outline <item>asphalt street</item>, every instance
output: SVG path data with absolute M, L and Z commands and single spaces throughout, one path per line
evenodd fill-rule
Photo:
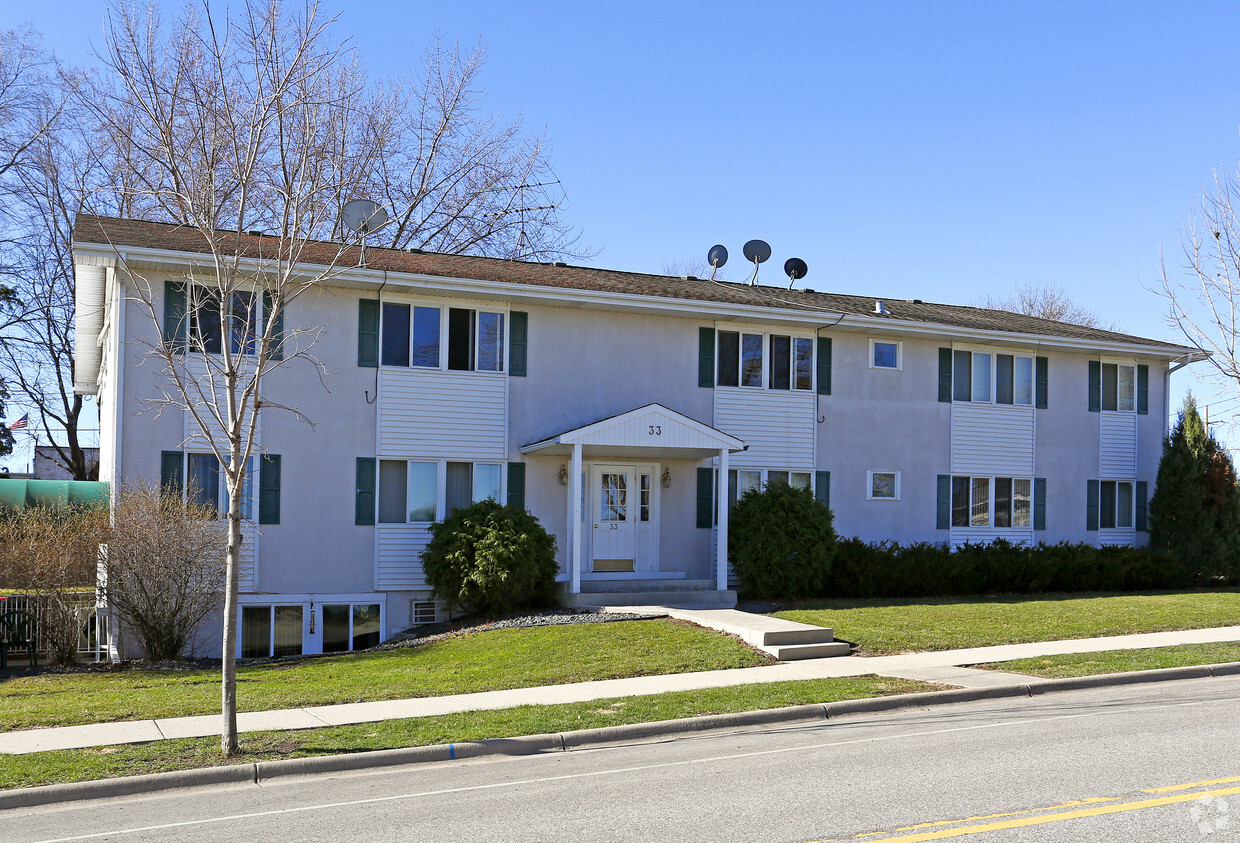
M 991 841 L 1200 841 L 1240 839 L 1240 678 L 1218 678 L 1077 691 L 845 718 L 807 726 L 751 729 L 571 752 L 418 765 L 393 770 L 190 790 L 0 813 L 0 838 L 7 840 L 198 840 L 605 841 L 734 841 L 917 840 L 964 838 Z

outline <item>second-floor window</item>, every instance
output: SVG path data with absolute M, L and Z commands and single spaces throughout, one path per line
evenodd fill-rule
M 1102 391 L 1102 411 L 1135 412 L 1136 375 L 1136 365 L 1103 363 L 1101 367 Z
M 461 308 L 447 308 L 445 320 L 444 308 L 385 302 L 382 306 L 380 362 L 385 366 L 493 372 L 504 372 L 505 313 Z
M 781 390 L 813 390 L 813 342 L 811 338 L 774 334 L 750 333 L 735 331 L 718 331 L 716 384 L 720 386 L 762 388 Z
M 225 312 L 221 307 L 221 293 L 208 287 L 190 286 L 189 324 L 192 347 L 210 354 L 221 354 L 226 337 L 231 354 L 255 354 L 258 339 L 261 335 L 260 306 L 261 297 L 253 291 L 233 291 L 229 297 L 229 305 Z
M 1034 357 L 1011 354 L 954 350 L 953 355 L 952 386 L 954 401 L 984 403 L 1031 406 L 1034 400 Z

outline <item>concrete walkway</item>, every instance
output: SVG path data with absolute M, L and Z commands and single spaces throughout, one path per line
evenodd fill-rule
M 436 697 L 323 706 L 238 714 L 239 731 L 302 729 L 530 705 L 547 705 L 782 681 L 834 678 L 876 674 L 971 688 L 1037 683 L 1032 677 L 966 668 L 962 666 L 1040 656 L 1240 640 L 1240 626 L 1010 645 L 876 657 L 850 657 L 807 660 L 758 667 L 620 679 Z M 107 723 L 0 733 L 0 754 L 20 754 L 40 751 L 147 742 L 164 739 L 220 735 L 218 715 Z

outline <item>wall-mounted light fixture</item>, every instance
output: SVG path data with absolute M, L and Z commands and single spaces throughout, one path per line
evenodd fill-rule
M 559 481 L 562 486 L 567 486 L 569 475 L 566 465 L 562 464 L 558 474 Z
M 671 488 L 671 477 L 669 468 L 665 468 L 661 478 L 663 488 Z

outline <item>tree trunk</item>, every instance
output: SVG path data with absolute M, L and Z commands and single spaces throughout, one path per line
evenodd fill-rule
M 221 748 L 226 756 L 238 753 L 236 682 L 237 622 L 237 610 L 242 539 L 241 528 L 241 494 L 244 478 L 242 473 L 235 481 L 230 477 L 227 485 L 229 498 L 228 515 L 228 542 L 226 560 L 222 655 L 222 733 Z M 234 456 L 234 465 L 239 464 Z

